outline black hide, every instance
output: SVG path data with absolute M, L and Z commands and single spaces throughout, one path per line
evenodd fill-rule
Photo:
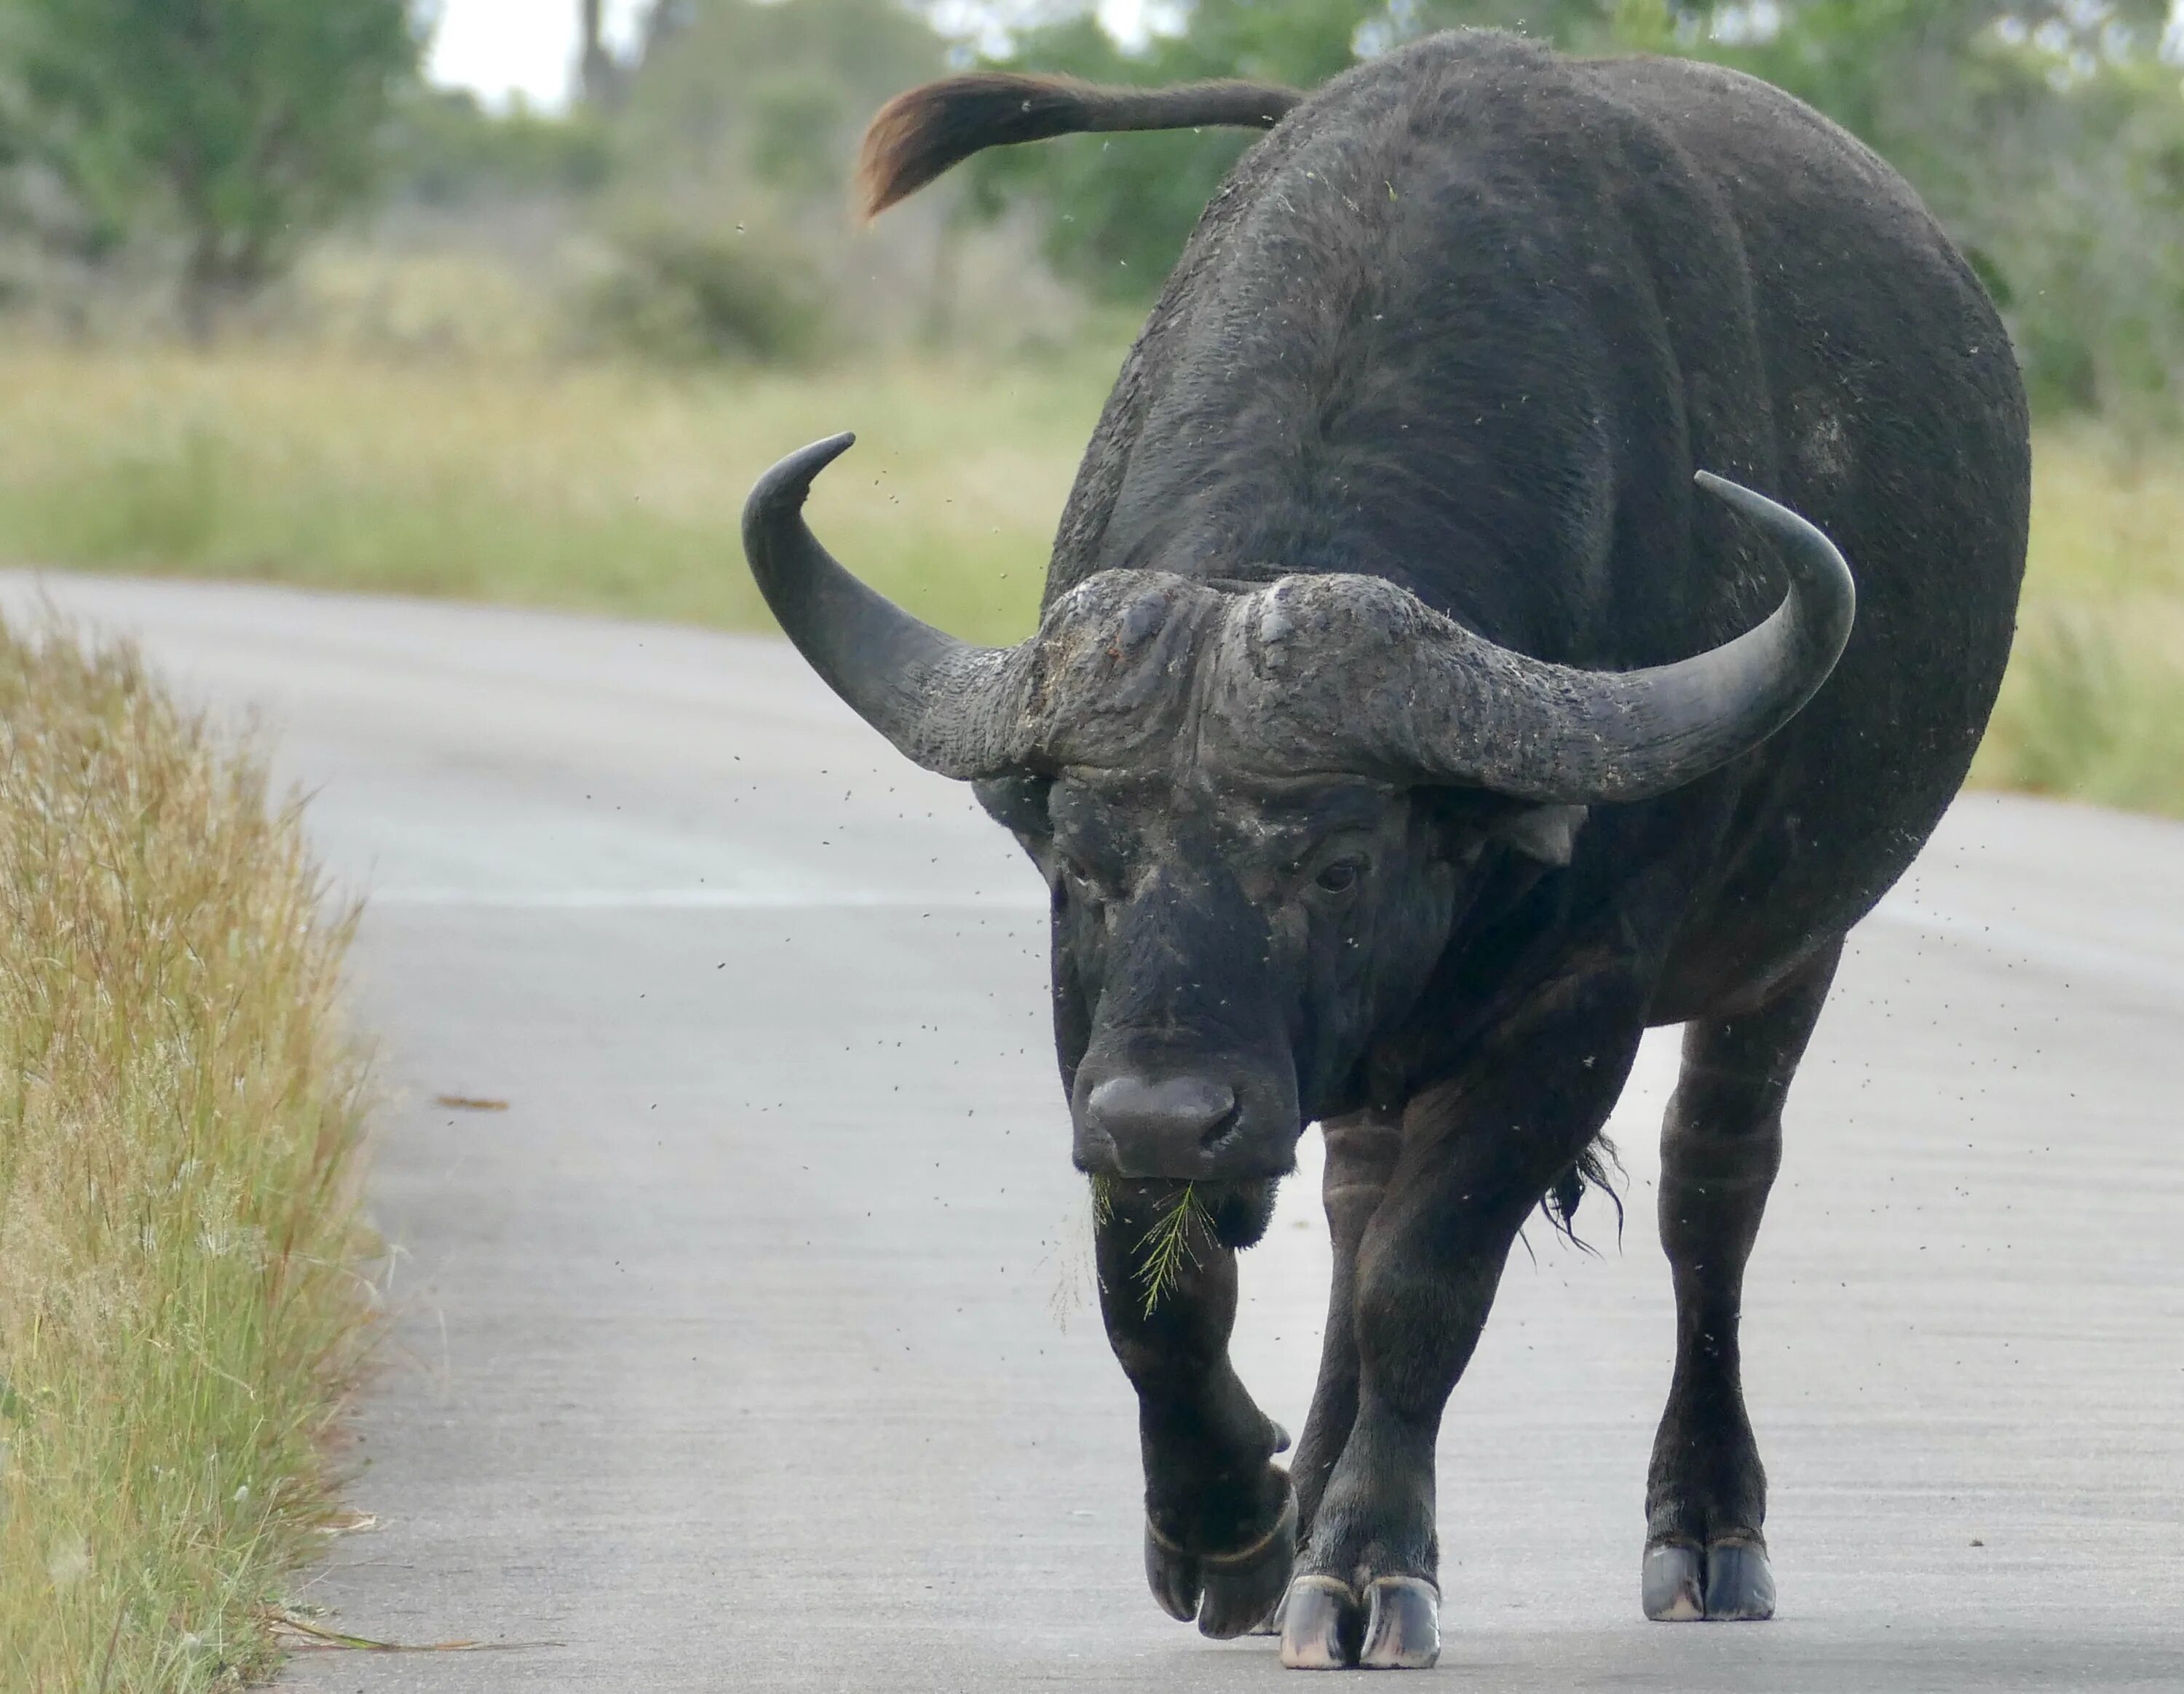
M 1290 1574 L 1284 1656 L 1293 1665 L 1432 1663 L 1433 1439 L 1522 1218 L 1568 1175 L 1612 1106 L 1644 1025 L 1696 1019 L 1664 1150 L 1662 1234 L 1678 1280 L 1678 1367 L 1648 1485 L 1644 1607 L 1658 1619 L 1765 1617 L 1774 1603 L 1763 1543 L 1764 1479 L 1737 1378 L 1741 1272 L 1779 1156 L 1781 1106 L 1843 936 L 1908 866 L 1964 777 L 2007 661 L 2025 545 L 2029 468 L 2026 409 L 2008 337 L 1970 269 L 1897 175 L 1843 131 L 1768 86 L 1678 60 L 1570 61 L 1504 36 L 1465 34 L 1429 40 L 1342 76 L 1291 112 L 1244 160 L 1214 201 L 1124 366 L 1060 526 L 1048 599 L 1114 568 L 1167 572 L 1241 591 L 1292 573 L 1377 573 L 1495 642 L 1535 657 L 1605 670 L 1668 663 L 1733 638 L 1780 602 L 1786 572 L 1752 530 L 1692 488 L 1699 468 L 1747 482 L 1819 525 L 1850 560 L 1860 600 L 1849 647 L 1817 698 L 1755 752 L 1667 796 L 1492 831 L 1488 796 L 1418 791 L 1412 807 L 1457 813 L 1441 861 L 1460 883 L 1420 900 L 1437 956 L 1396 1016 L 1327 1051 L 1310 1006 L 1286 1005 L 1299 1044 L 1272 1061 L 1330 1128 L 1327 1197 L 1337 1262 L 1318 1394 L 1293 1465 L 1294 1507 L 1266 1487 L 1273 1440 L 1226 1365 L 1234 1265 L 1217 1250 L 1150 1315 L 1127 1277 L 1151 1205 L 1139 1190 L 1100 1231 L 1110 1331 L 1141 1391 L 1150 1583 L 1163 1607 L 1230 1634 Z M 1085 1056 L 1135 1039 L 1104 1027 L 1097 966 L 1057 871 L 1057 1039 L 1083 1114 Z M 1245 928 L 1163 967 L 1202 999 L 1266 1000 L 1266 957 Z M 1408 979 L 1418 965 L 1409 936 L 1367 967 Z M 1213 1042 L 1207 1063 L 1234 1072 L 1234 1048 Z
M 1287 1588 L 1284 1657 L 1292 1665 L 1429 1664 L 1438 1650 L 1433 1441 L 1522 1221 L 1550 1191 L 1569 1200 L 1647 1024 L 1689 1022 L 1685 1072 L 1665 1134 L 1660 1221 L 1678 1296 L 1677 1375 L 1648 1477 L 1645 1609 L 1658 1619 L 1765 1617 L 1774 1602 L 1763 1532 L 1766 1490 L 1736 1362 L 1741 1275 L 1780 1155 L 1782 1101 L 1825 999 L 1843 935 L 1907 867 L 1963 779 L 2004 670 L 2024 558 L 2029 482 L 2026 411 L 2008 337 L 1970 269 L 1896 174 L 1841 131 L 1774 89 L 1725 70 L 1671 60 L 1574 61 L 1499 34 L 1435 36 L 1355 70 L 1287 111 L 1213 201 L 1123 370 L 1060 525 L 1047 605 L 1099 577 L 1120 621 L 1008 669 L 1008 711 L 1100 720 L 1103 757 L 980 784 L 1054 887 L 1056 1032 L 1083 1165 L 1097 1173 L 1102 1301 L 1115 1348 L 1139 1392 L 1150 1585 L 1162 1606 L 1217 1635 L 1249 1629 Z M 1705 469 L 1768 493 L 1831 536 L 1857 577 L 1857 621 L 1833 676 L 1788 726 L 1728 764 L 1655 799 L 1553 806 L 1377 770 L 1247 770 L 1224 753 L 1210 637 L 1227 599 L 1290 576 L 1382 577 L 1504 649 L 1591 671 L 1663 666 L 1736 638 L 1781 604 L 1790 577 L 1771 541 L 1692 484 Z M 1324 1119 L 1336 1272 L 1318 1390 L 1291 1469 L 1226 1359 L 1237 1266 L 1305 1120 Z M 975 150 L 962 126 L 998 97 L 990 76 L 904 96 L 873 133 L 907 160 Z M 1060 103 L 1085 114 L 1153 109 L 1123 94 L 1075 88 Z M 1153 1277 L 1154 1244 L 1178 1218 L 1190 1250 Z M 1181 92 L 1153 104 L 1182 124 L 1195 98 Z

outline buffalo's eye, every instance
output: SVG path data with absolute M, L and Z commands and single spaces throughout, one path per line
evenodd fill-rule
M 1363 871 L 1362 860 L 1351 857 L 1336 860 L 1323 867 L 1314 878 L 1314 887 L 1323 893 L 1335 894 L 1346 893 L 1354 888 Z
M 1087 906 L 1096 906 L 1103 901 L 1103 896 L 1095 878 L 1080 865 L 1072 860 L 1064 858 L 1061 867 L 1064 881 L 1071 894 Z

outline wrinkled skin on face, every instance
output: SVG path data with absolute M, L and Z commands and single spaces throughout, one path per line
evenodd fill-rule
M 1382 1047 L 1414 1007 L 1479 880 L 1474 874 L 1490 848 L 1510 844 L 1539 856 L 1568 856 L 1568 809 L 1524 806 L 1478 792 L 1402 788 L 1351 777 L 1237 781 L 1194 767 L 1180 772 L 1085 772 L 978 787 L 987 809 L 1014 832 L 1047 878 L 1052 895 L 1053 980 L 1058 1058 L 1072 1110 L 1075 1163 L 1098 1176 L 1240 1185 L 1271 1202 L 1272 1180 L 1290 1171 L 1304 1124 L 1398 1096 L 1403 1083 Z M 1240 1193 L 1240 1229 L 1264 1206 Z

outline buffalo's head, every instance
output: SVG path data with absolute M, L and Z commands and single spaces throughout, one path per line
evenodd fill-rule
M 1305 1122 L 1362 1102 L 1373 1045 L 1411 1009 L 1441 955 L 1481 858 L 1496 844 L 1552 864 L 1566 860 L 1585 807 L 1657 796 L 1719 767 L 1773 734 L 1819 688 L 1847 640 L 1855 593 L 1842 558 L 1817 529 L 1762 495 L 1702 473 L 1700 482 L 1774 536 L 1793 569 L 1792 593 L 1765 623 L 1709 653 L 1647 671 L 1589 672 L 1545 663 L 1496 646 L 1380 577 L 1294 576 L 1247 591 L 1134 570 L 1100 572 L 1050 602 L 1035 637 L 1014 649 L 971 648 L 913 619 L 848 575 L 811 537 L 800 512 L 813 476 L 850 443 L 846 435 L 804 449 L 762 478 L 744 511 L 744 547 L 780 623 L 829 686 L 908 756 L 931 771 L 974 782 L 987 809 L 1017 833 L 1052 889 L 1056 1034 L 1081 1167 L 1115 1176 L 1251 1182 L 1286 1172 Z

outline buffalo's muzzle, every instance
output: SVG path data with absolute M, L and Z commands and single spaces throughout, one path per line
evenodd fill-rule
M 1076 1163 L 1088 1170 L 1132 1179 L 1209 1179 L 1275 1174 L 1286 1168 L 1291 1150 L 1267 1144 L 1270 1138 L 1257 1134 L 1236 1086 L 1203 1074 L 1156 1076 L 1128 1070 L 1094 1080 L 1081 1091 L 1076 1117 Z

